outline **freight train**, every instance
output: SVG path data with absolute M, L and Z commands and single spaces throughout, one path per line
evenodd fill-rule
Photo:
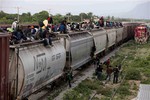
M 27 43 L 18 44 L 10 46 L 9 67 L 9 74 L 10 92 L 11 98 L 14 99 L 17 95 L 21 98 L 27 97 L 28 96 L 34 92 L 45 86 L 50 83 L 63 76 L 66 71 L 66 70 L 70 69 L 71 70 L 75 70 L 88 62 L 92 60 L 92 58 L 91 54 L 98 55 L 105 52 L 109 49 L 114 48 L 115 46 L 120 44 L 132 38 L 134 38 L 134 28 L 140 23 L 127 23 L 123 27 L 113 28 L 97 29 L 89 31 L 74 32 L 67 34 L 62 34 L 58 35 L 59 38 L 53 41 L 53 46 L 51 47 L 46 47 L 41 43 L 37 42 Z M 94 46 L 95 50 L 93 52 L 93 48 Z

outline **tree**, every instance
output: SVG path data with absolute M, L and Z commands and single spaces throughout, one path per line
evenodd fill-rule
M 50 14 L 46 11 L 42 11 L 38 13 L 35 13 L 33 16 L 34 20 L 39 21 L 37 22 L 42 21 L 46 19 L 47 19 L 47 18 L 49 15 Z
M 30 12 L 26 13 L 22 13 L 22 15 L 20 17 L 20 22 L 24 23 L 25 22 L 32 22 L 32 17 Z
M 79 15 L 73 15 L 71 18 L 73 22 L 80 22 L 81 19 Z
M 71 20 L 70 17 L 72 16 L 70 12 L 66 14 L 67 19 L 68 17 L 68 22 L 72 21 Z
M 87 15 L 88 19 L 92 19 L 93 15 L 93 14 L 94 13 L 91 12 L 87 13 Z
M 53 20 L 55 24 L 61 23 L 61 22 L 64 18 L 61 14 L 57 14 L 53 16 Z
M 107 16 L 107 20 L 110 20 L 110 16 Z
M 112 15 L 111 20 L 114 21 L 114 16 L 113 17 Z
M 81 19 L 82 22 L 83 20 L 88 18 L 87 14 L 85 13 L 80 13 L 79 15 Z

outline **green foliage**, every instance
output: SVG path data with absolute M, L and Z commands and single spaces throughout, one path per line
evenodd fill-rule
M 55 14 L 57 15 L 53 16 L 53 19 L 54 23 L 59 24 L 57 23 L 61 23 L 61 21 L 65 18 L 60 14 Z
M 110 98 L 108 97 L 103 97 L 99 100 L 110 100 Z
M 89 99 L 85 97 L 78 92 L 74 90 L 70 91 L 68 91 L 68 92 L 64 94 L 63 99 L 64 100 L 84 100 Z
M 89 95 L 91 93 L 91 89 L 90 91 L 91 85 L 88 83 L 91 83 L 87 80 L 85 80 L 82 82 L 76 87 L 73 89 L 79 93 L 82 93 L 84 95 Z M 87 83 L 86 84 L 86 82 L 87 82 Z M 90 87 L 90 88 L 89 89 L 89 87 Z M 94 88 L 95 88 L 95 87 L 94 86 Z
M 46 19 L 47 19 L 47 18 L 49 15 L 50 14 L 46 11 L 42 11 L 38 13 L 36 13 L 33 15 L 32 16 L 30 12 L 24 13 L 23 12 L 20 16 L 19 14 L 20 18 L 20 23 L 39 23 L 37 22 L 42 21 Z M 60 14 L 53 15 L 53 18 L 54 24 L 58 24 L 62 22 L 61 21 L 65 18 L 63 17 L 67 17 L 67 19 L 69 14 L 69 19 L 71 19 L 68 21 L 75 22 L 80 22 L 82 17 L 82 21 L 84 19 L 90 19 L 94 16 L 92 12 L 88 12 L 90 13 L 81 13 L 78 15 L 71 15 L 71 13 L 67 13 L 66 16 L 64 16 Z M 0 13 L 0 24 L 11 24 L 14 20 L 15 17 L 16 19 L 18 15 L 16 14 L 8 14 L 2 11 Z
M 112 94 L 112 89 L 109 87 L 101 87 L 103 86 L 99 87 L 99 89 L 97 89 L 97 94 L 101 94 L 105 96 L 110 97 Z
M 67 92 L 64 96 L 64 100 L 88 100 L 93 90 L 97 90 L 96 91 L 102 88 L 103 83 L 101 81 L 94 79 L 90 80 L 92 79 L 86 79 L 82 81 L 78 86 L 73 89 L 73 91 L 71 91 Z M 95 100 L 97 100 L 96 98 Z
M 133 90 L 136 90 L 137 92 L 138 88 L 138 87 L 134 82 L 133 86 Z
M 37 22 L 42 21 L 46 19 L 47 19 L 47 18 L 49 15 L 50 14 L 46 11 L 42 11 L 38 13 L 36 13 L 32 16 L 36 19 Z
M 116 92 L 123 96 L 125 96 L 130 95 L 131 91 L 130 93 L 129 88 L 128 86 L 121 86 L 120 88 L 119 86 L 118 92 Z
M 150 84 L 150 78 L 146 79 L 145 79 L 141 81 L 141 84 Z
M 130 85 L 128 81 L 126 79 L 122 84 L 122 86 L 126 86 L 129 87 Z
M 149 78 L 150 76 L 150 70 L 149 66 L 140 70 L 143 72 L 143 75 Z
M 141 75 L 139 70 L 134 68 L 131 68 L 127 69 L 126 73 L 127 71 L 126 78 L 128 80 L 140 80 L 141 79 Z
M 93 97 L 92 100 L 101 100 L 99 98 L 95 97 Z

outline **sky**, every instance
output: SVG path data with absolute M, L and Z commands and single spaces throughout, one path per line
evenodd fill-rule
M 43 10 L 45 10 L 49 12 L 54 15 L 55 14 L 59 13 L 63 15 L 67 14 L 69 12 L 72 14 L 78 14 L 82 12 L 86 13 L 91 12 L 95 15 L 102 16 L 109 16 L 107 15 L 118 17 L 123 13 L 129 12 L 130 11 L 139 4 L 150 1 L 150 0 L 0 0 L 0 10 L 2 10 L 8 13 L 17 13 L 17 7 L 19 7 L 19 13 L 21 14 L 25 12 L 25 13 L 30 12 L 33 14 L 39 12 Z

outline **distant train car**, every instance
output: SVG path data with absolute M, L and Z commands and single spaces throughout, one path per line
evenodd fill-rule
M 142 44 L 142 43 L 146 43 L 148 39 L 149 35 L 149 28 L 145 25 L 139 25 L 141 26 L 137 26 L 134 31 L 135 33 L 134 37 L 136 42 Z
M 116 43 L 116 35 L 117 37 L 116 33 L 116 29 L 108 29 L 110 30 L 106 30 L 108 42 L 107 40 L 107 48 L 113 47 Z
M 116 45 L 120 45 L 122 41 L 123 35 L 123 27 L 119 27 L 121 28 L 117 28 L 116 31 Z

